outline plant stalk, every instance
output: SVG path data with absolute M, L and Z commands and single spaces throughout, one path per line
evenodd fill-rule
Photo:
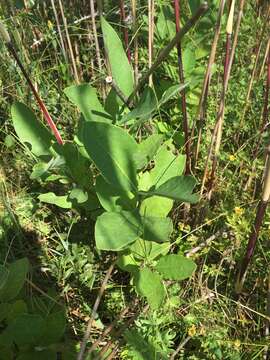
M 125 11 L 124 6 L 124 0 L 120 0 L 119 2 L 120 8 L 120 16 L 123 28 L 123 33 L 125 45 L 127 55 L 129 63 L 131 63 L 131 54 L 129 45 L 129 41 L 128 30 L 125 23 L 126 19 Z
M 134 97 L 137 92 L 147 83 L 149 78 L 153 73 L 159 66 L 167 57 L 171 51 L 176 45 L 183 37 L 197 22 L 202 16 L 204 16 L 208 9 L 208 5 L 205 1 L 198 9 L 194 16 L 190 19 L 188 20 L 184 26 L 174 37 L 160 52 L 156 60 L 149 70 L 142 76 L 135 89 L 131 95 L 129 96 L 128 100 L 129 104 L 130 102 Z
M 186 165 L 186 171 L 185 171 L 187 175 L 190 174 L 191 170 L 190 147 L 190 143 L 189 128 L 187 111 L 186 98 L 186 93 L 185 88 L 180 92 L 181 98 L 181 103 L 183 119 L 183 127 L 185 139 L 185 143 Z M 185 80 L 184 73 L 182 57 L 182 51 L 181 42 L 177 43 L 178 65 L 178 71 L 179 79 L 180 83 L 184 84 Z M 180 5 L 179 0 L 174 0 L 175 24 L 176 22 L 176 32 L 177 34 L 180 30 Z

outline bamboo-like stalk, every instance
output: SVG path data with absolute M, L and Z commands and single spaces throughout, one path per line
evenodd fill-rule
M 190 143 L 189 128 L 187 111 L 186 98 L 186 91 L 184 87 L 183 89 L 180 93 L 181 97 L 181 101 L 183 120 L 183 127 L 185 139 L 185 143 L 186 165 L 186 171 L 185 169 L 186 174 L 190 174 L 191 170 L 190 147 Z M 184 73 L 182 57 L 182 50 L 181 43 L 180 41 L 177 45 L 178 63 L 178 72 L 179 80 L 181 84 L 184 84 L 185 80 Z M 176 32 L 177 34 L 180 30 L 180 5 L 179 0 L 174 0 L 175 24 L 176 22 Z
M 225 99 L 229 81 L 232 66 L 234 58 L 235 51 L 237 46 L 240 27 L 243 14 L 244 5 L 246 0 L 240 0 L 239 9 L 235 30 L 232 48 L 230 58 L 227 67 L 226 72 L 226 76 L 224 79 L 223 88 L 221 98 L 217 115 L 216 123 L 212 134 L 212 138 L 211 143 L 209 149 L 207 162 L 205 167 L 204 174 L 201 187 L 201 195 L 202 195 L 204 188 L 206 180 L 208 169 L 208 163 L 212 155 L 213 147 L 216 142 L 220 145 L 221 138 L 217 138 L 218 131 L 220 126 L 222 126 L 224 114 L 225 106 Z M 213 183 L 213 178 L 215 174 L 217 158 L 212 162 L 214 169 L 212 166 L 211 179 L 210 184 Z M 211 198 L 212 188 L 212 184 L 209 190 L 209 194 L 210 194 L 209 198 Z M 219 147 L 215 149 L 219 150 Z M 218 135 L 221 136 L 221 134 Z
M 241 293 L 246 276 L 249 265 L 253 256 L 259 234 L 267 207 L 270 197 L 270 145 L 267 151 L 268 155 L 265 167 L 264 182 L 264 186 L 261 199 L 258 206 L 255 220 L 253 228 L 250 234 L 249 240 L 244 258 L 242 260 L 237 276 L 235 288 L 236 293 Z
M 76 65 L 74 52 L 72 46 L 70 37 L 68 29 L 67 21 L 64 12 L 62 2 L 61 0 L 58 0 L 59 5 L 65 31 L 67 41 L 70 55 L 72 65 L 75 79 L 76 83 L 79 84 L 80 82 Z
M 178 33 L 174 37 L 160 52 L 156 60 L 151 67 L 141 78 L 136 87 L 128 99 L 128 103 L 130 104 L 134 97 L 137 92 L 148 82 L 149 78 L 153 73 L 159 66 L 167 57 L 171 51 L 176 45 L 183 37 L 197 22 L 202 16 L 204 16 L 208 9 L 208 4 L 205 2 L 203 2 L 196 12 L 193 17 L 189 19 Z
M 68 64 L 68 60 L 67 56 L 64 42 L 61 30 L 59 19 L 56 9 L 54 0 L 51 0 L 51 3 L 53 10 L 54 15 L 56 22 L 57 29 L 59 36 L 61 46 L 61 50 L 66 63 L 67 64 Z
M 214 137 L 215 146 L 214 150 L 214 154 L 212 162 L 212 167 L 209 184 L 209 189 L 208 198 L 210 199 L 211 197 L 214 181 L 215 174 L 218 162 L 219 152 L 221 143 L 222 133 L 222 128 L 224 120 L 225 104 L 225 99 L 226 91 L 225 87 L 226 86 L 227 79 L 230 75 L 229 71 L 228 73 L 229 67 L 230 57 L 233 56 L 231 46 L 231 38 L 233 30 L 233 22 L 235 7 L 235 0 L 232 0 L 228 18 L 226 29 L 226 37 L 225 56 L 224 67 L 223 88 L 223 92 L 222 96 L 225 98 L 221 100 L 224 102 L 223 107 L 219 109 L 220 113 L 220 118 L 219 116 L 217 128 Z
M 267 61 L 269 49 L 270 49 L 270 36 L 269 39 L 268 39 L 265 51 L 263 60 L 259 74 L 259 77 L 258 78 L 260 79 L 264 71 L 265 65 Z
M 128 30 L 125 23 L 126 19 L 125 11 L 124 6 L 124 0 L 119 0 L 120 10 L 120 18 L 122 23 L 124 40 L 125 44 L 125 47 L 129 63 L 131 63 L 131 53 L 129 45 L 129 41 Z
M 148 65 L 149 69 L 151 69 L 153 61 L 153 51 L 154 31 L 154 0 L 148 0 Z M 153 84 L 152 77 L 152 73 L 149 77 L 149 86 L 152 86 Z
M 222 18 L 226 0 L 221 0 L 219 5 L 219 9 L 218 13 L 217 20 L 214 37 L 212 44 L 206 72 L 204 78 L 204 80 L 201 94 L 197 113 L 196 118 L 196 123 L 194 121 L 192 133 L 194 133 L 195 128 L 197 122 L 198 130 L 198 135 L 195 152 L 194 167 L 195 169 L 198 159 L 199 155 L 203 124 L 205 121 L 205 113 L 204 109 L 206 108 L 208 92 L 210 84 L 211 78 L 211 73 L 212 69 L 215 59 L 217 47 L 220 35 L 221 28 L 222 22 Z
M 134 78 L 135 86 L 137 86 L 138 82 L 138 58 L 139 60 L 138 53 L 138 46 L 137 27 L 137 12 L 136 8 L 137 4 L 137 0 L 131 0 L 131 7 L 133 22 L 133 29 L 134 47 Z
M 64 143 L 60 134 L 46 107 L 44 103 L 41 99 L 31 80 L 20 59 L 15 48 L 12 43 L 10 36 L 3 24 L 0 21 L 0 36 L 5 43 L 9 52 L 13 57 L 18 65 L 28 84 L 41 110 L 43 114 L 57 141 L 61 146 Z
M 98 65 L 99 73 L 102 74 L 102 65 L 100 48 L 98 40 L 97 30 L 96 26 L 95 15 L 95 9 L 94 0 L 90 0 L 90 7 L 91 17 L 92 29 L 95 45 L 95 50 L 97 63 Z M 105 101 L 105 90 L 103 86 L 102 87 L 102 96 Z

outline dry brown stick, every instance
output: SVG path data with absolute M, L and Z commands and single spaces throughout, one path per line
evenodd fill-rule
M 174 360 L 175 358 L 178 354 L 190 340 L 191 338 L 191 336 L 187 336 L 178 346 L 177 348 L 174 352 L 170 357 L 169 360 Z
M 134 309 L 135 306 L 136 308 L 138 301 L 138 299 L 135 299 L 132 303 L 124 308 L 113 322 L 108 326 L 106 328 L 99 337 L 91 346 L 87 353 L 87 355 L 90 355 L 96 348 L 102 340 L 103 339 L 110 334 L 110 333 L 115 327 L 119 321 L 120 320 L 125 316 L 130 309 Z
M 212 68 L 215 60 L 216 52 L 221 29 L 223 12 L 224 12 L 225 0 L 220 1 L 219 9 L 215 31 L 214 38 L 212 43 L 211 50 L 205 75 L 201 94 L 197 113 L 196 117 L 198 124 L 198 135 L 195 152 L 194 167 L 195 168 L 197 163 L 200 149 L 203 122 L 205 121 L 204 116 L 204 112 L 203 110 L 206 105 L 207 97 L 210 84 Z M 194 121 L 193 129 L 196 124 Z M 192 131 L 194 134 L 194 129 Z
M 62 2 L 61 0 L 58 0 L 59 5 L 64 27 L 68 45 L 72 65 L 75 79 L 76 83 L 79 84 L 80 82 L 78 74 L 76 65 L 75 58 L 72 46 L 68 29 L 67 22 L 64 12 Z
M 138 313 L 135 313 L 132 317 L 128 319 L 126 323 L 115 333 L 115 337 L 118 338 L 120 338 L 121 334 L 132 324 L 138 315 Z M 98 355 L 97 359 L 95 360 L 101 360 L 103 356 L 110 348 L 113 344 L 111 341 L 104 346 Z M 112 359 L 112 353 L 114 357 L 114 354 L 118 351 L 119 345 L 116 345 L 113 350 L 111 354 L 107 357 L 107 360 Z M 149 307 L 149 305 L 145 305 L 142 311 L 142 314 L 144 314 L 148 311 Z
M 87 328 L 81 344 L 80 351 L 78 355 L 77 360 L 83 360 L 85 351 L 86 349 L 87 342 L 89 339 L 91 333 L 93 320 L 96 315 L 100 302 L 106 287 L 108 281 L 111 275 L 114 268 L 115 262 L 115 260 L 110 266 L 101 285 L 98 295 L 94 304 L 91 316 L 88 322 Z

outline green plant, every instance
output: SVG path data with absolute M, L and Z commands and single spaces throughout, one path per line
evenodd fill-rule
M 56 194 L 51 191 L 38 195 L 39 200 L 68 209 L 73 208 L 77 211 L 87 213 L 95 219 L 95 242 L 98 250 L 115 251 L 119 254 L 119 265 L 122 269 L 130 272 L 137 291 L 140 295 L 145 296 L 153 308 L 159 307 L 165 298 L 164 280 L 182 280 L 191 276 L 195 268 L 193 261 L 184 257 L 180 254 L 170 254 L 170 237 L 173 231 L 173 224 L 168 215 L 173 206 L 173 201 L 195 203 L 198 197 L 192 193 L 196 183 L 194 177 L 182 175 L 185 165 L 185 157 L 179 153 L 172 140 L 163 136 L 156 131 L 149 136 L 145 131 L 140 142 L 136 142 L 136 129 L 146 123 L 182 86 L 172 86 L 162 94 L 160 99 L 156 100 L 152 90 L 147 88 L 135 108 L 130 112 L 120 113 L 122 99 L 118 99 L 113 107 L 108 104 L 111 94 L 106 101 L 106 111 L 99 101 L 96 90 L 89 85 L 83 84 L 65 89 L 66 96 L 83 112 L 74 142 L 61 145 L 55 144 L 48 130 L 39 123 L 29 108 L 21 103 L 15 103 L 12 108 L 13 125 L 18 136 L 24 144 L 29 144 L 31 152 L 40 159 L 34 167 L 31 178 L 46 184 L 55 181 L 62 183 L 61 194 Z M 121 92 L 127 97 L 132 93 L 134 87 L 133 74 L 117 34 L 103 17 L 102 26 L 106 50 L 110 61 L 113 78 Z M 129 125 L 129 131 L 123 128 L 122 124 Z

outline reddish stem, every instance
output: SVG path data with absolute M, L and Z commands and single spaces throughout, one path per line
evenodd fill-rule
M 187 112 L 186 99 L 186 95 L 185 90 L 184 88 L 181 92 L 181 100 L 183 119 L 183 127 L 185 139 L 185 143 L 186 163 L 186 174 L 190 174 L 191 171 L 190 166 L 190 143 L 189 130 Z M 183 65 L 182 58 L 182 53 L 181 42 L 178 42 L 176 46 L 177 46 L 178 60 L 178 71 L 180 83 L 184 83 L 185 78 L 184 77 Z M 175 21 L 176 25 L 176 32 L 177 34 L 180 30 L 180 9 L 179 0 L 174 0 Z
M 124 4 L 124 0 L 120 0 L 120 13 L 121 21 L 123 24 L 123 31 L 124 39 L 126 50 L 127 55 L 129 63 L 131 63 L 131 54 L 129 46 L 129 42 L 128 31 L 125 25 L 126 16 L 125 15 Z
M 23 74 L 34 95 L 43 114 L 49 126 L 53 132 L 55 137 L 57 141 L 60 145 L 63 145 L 64 143 L 60 134 L 46 107 L 36 90 L 22 63 L 21 62 L 14 48 L 11 43 L 8 43 L 7 46 L 10 52 L 15 59 Z

